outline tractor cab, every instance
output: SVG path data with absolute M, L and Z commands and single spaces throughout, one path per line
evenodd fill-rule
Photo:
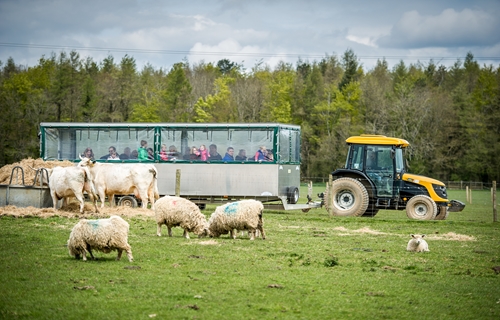
M 403 149 L 409 145 L 407 140 L 390 138 L 372 135 L 361 135 L 363 136 L 350 138 L 346 141 L 350 146 L 345 168 L 352 170 L 357 170 L 371 181 L 371 189 L 375 197 L 392 198 L 399 193 L 401 185 L 401 178 L 406 170 L 403 158 Z

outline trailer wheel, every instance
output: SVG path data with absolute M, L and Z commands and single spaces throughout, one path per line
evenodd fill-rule
M 361 182 L 351 178 L 340 178 L 333 181 L 329 196 L 332 206 L 331 211 L 334 216 L 362 216 L 368 207 L 369 201 L 368 192 Z
M 297 187 L 291 186 L 293 187 L 288 187 L 287 192 L 287 199 L 288 203 L 292 204 L 296 204 L 298 202 L 299 198 L 299 191 Z
M 416 195 L 409 200 L 406 206 L 406 211 L 408 218 L 412 219 L 421 220 L 432 220 L 436 217 L 437 213 L 437 206 L 435 202 L 428 196 L 424 195 Z
M 449 212 L 447 207 L 445 206 L 441 206 L 439 207 L 439 211 L 438 213 L 434 219 L 437 220 L 446 220 L 448 216 Z
M 136 208 L 138 205 L 137 201 L 134 197 L 130 196 L 124 196 L 123 198 L 122 196 L 118 202 L 118 206 L 123 206 L 132 208 Z

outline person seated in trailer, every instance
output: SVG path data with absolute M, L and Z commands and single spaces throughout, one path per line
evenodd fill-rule
M 238 161 L 245 161 L 247 160 L 246 151 L 245 149 L 240 149 L 238 155 L 236 155 L 235 160 Z
M 170 147 L 169 145 L 168 158 L 170 160 L 177 159 L 180 155 L 180 154 L 175 146 L 176 145 L 171 145 Z
M 138 159 L 138 152 L 137 150 L 133 150 L 130 155 L 130 159 L 133 160 Z
M 200 160 L 200 153 L 197 147 L 196 146 L 192 146 L 190 153 L 190 158 L 188 159 L 193 160 Z
M 120 154 L 119 158 L 122 160 L 126 160 L 130 159 L 131 149 L 128 147 L 126 147 L 123 152 L 124 153 Z
M 116 148 L 114 146 L 110 146 L 109 149 L 109 154 L 107 158 L 107 160 L 120 160 L 119 155 L 116 151 Z
M 211 144 L 209 147 L 209 155 L 210 161 L 217 160 L 222 160 L 222 156 L 217 152 L 217 146 L 215 144 Z
M 160 155 L 160 159 L 164 161 L 170 160 L 169 159 L 167 151 L 167 147 L 166 144 L 162 144 L 161 146 Z
M 233 158 L 234 152 L 234 148 L 232 147 L 228 147 L 225 155 L 222 160 L 226 162 L 230 162 L 234 161 L 234 156 Z
M 149 147 L 148 149 L 147 147 L 148 157 L 147 155 L 148 159 L 149 160 L 154 160 L 154 153 L 153 149 Z
M 92 148 L 88 147 L 87 147 L 82 154 L 82 157 L 85 157 L 90 159 L 94 159 L 94 154 Z
M 203 144 L 202 144 L 199 149 L 200 156 L 200 160 L 203 161 L 207 161 L 208 157 L 209 157 L 208 150 L 207 150 L 205 145 Z
M 141 146 L 138 150 L 138 159 L 141 160 L 148 160 L 148 154 L 147 149 L 148 144 L 146 140 L 141 140 Z
M 257 161 L 266 161 L 267 150 L 265 146 L 261 146 L 254 156 L 254 160 Z

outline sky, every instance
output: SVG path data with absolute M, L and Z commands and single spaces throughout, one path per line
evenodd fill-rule
M 191 65 L 228 59 L 249 70 L 257 65 L 268 65 L 273 69 L 280 61 L 295 65 L 299 61 L 315 62 L 329 56 L 336 56 L 340 59 L 347 50 L 352 50 L 365 70 L 370 71 L 379 60 L 385 59 L 391 69 L 402 60 L 406 65 L 420 63 L 428 65 L 431 61 L 438 65 L 451 66 L 471 52 L 480 65 L 500 66 L 500 0 L 390 0 L 335 0 L 254 0 L 250 1 L 226 0 L 187 0 L 183 1 L 157 0 L 0 0 L 0 61 L 4 64 L 11 57 L 17 65 L 36 66 L 40 58 L 63 52 L 77 51 L 82 59 L 89 57 L 98 62 L 111 55 L 117 63 L 126 55 L 135 58 L 138 70 L 149 64 L 157 69 L 162 68 L 168 70 L 176 63 L 188 60 Z

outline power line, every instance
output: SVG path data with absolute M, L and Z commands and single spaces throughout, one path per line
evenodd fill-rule
M 39 49 L 68 50 L 104 51 L 109 52 L 134 53 L 149 54 L 183 55 L 224 56 L 251 57 L 283 57 L 306 58 L 324 58 L 328 54 L 309 54 L 287 53 L 253 53 L 249 52 L 245 53 L 231 52 L 190 51 L 186 50 L 171 50 L 149 49 L 120 48 L 108 47 L 94 47 L 72 46 L 54 45 L 36 44 L 14 43 L 6 43 L 0 42 L 0 47 L 22 48 Z M 357 56 L 358 59 L 382 59 L 391 60 L 396 59 L 403 60 L 463 60 L 465 57 L 444 57 L 422 56 Z M 478 57 L 474 56 L 474 60 L 481 60 L 500 61 L 500 57 Z

